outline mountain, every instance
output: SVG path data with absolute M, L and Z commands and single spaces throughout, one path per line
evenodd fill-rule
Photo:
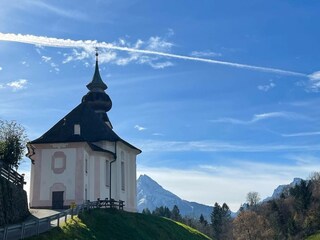
M 294 178 L 292 182 L 290 184 L 280 185 L 275 189 L 271 197 L 269 197 L 263 200 L 263 202 L 268 201 L 274 199 L 279 199 L 282 193 L 284 193 L 286 196 L 288 193 L 290 188 L 292 188 L 296 186 L 296 185 L 301 183 L 302 179 L 300 178 Z
M 200 217 L 201 213 L 207 221 L 211 222 L 210 217 L 213 207 L 205 205 L 194 202 L 190 202 L 182 199 L 176 195 L 165 189 L 161 186 L 155 181 L 146 175 L 140 175 L 137 181 L 137 199 L 138 211 L 142 212 L 143 209 L 147 208 L 151 211 L 155 210 L 156 207 L 165 206 L 172 210 L 173 206 L 177 205 L 179 209 L 182 216 L 187 216 L 192 217 L 197 219 Z

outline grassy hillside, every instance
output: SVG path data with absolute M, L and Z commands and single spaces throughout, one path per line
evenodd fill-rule
M 149 239 L 156 240 L 172 240 L 176 239 L 191 240 L 208 240 L 209 238 L 196 230 L 180 223 L 175 222 L 171 220 L 154 216 L 135 213 L 129 213 L 117 210 L 103 209 L 97 209 L 74 218 L 74 220 L 70 220 L 61 228 L 56 228 L 49 232 L 37 237 L 31 238 L 33 240 L 47 240 L 52 239 L 56 240 L 75 239 L 79 240 L 86 239 L 101 239 L 105 240 L 109 239 L 116 240 L 135 240 L 133 239 L 145 240 Z
M 306 240 L 320 240 L 320 232 L 318 233 L 313 235 L 307 238 Z

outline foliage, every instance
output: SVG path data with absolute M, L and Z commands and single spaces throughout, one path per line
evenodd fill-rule
M 19 166 L 25 150 L 25 145 L 27 141 L 27 136 L 26 138 L 25 130 L 22 126 L 17 123 L 13 121 L 0 121 L 0 161 L 6 163 L 9 167 L 13 167 L 17 169 Z
M 223 239 L 230 239 L 231 229 L 231 219 L 230 210 L 227 204 L 225 203 L 221 206 L 217 203 L 215 203 L 212 214 L 211 215 L 211 222 L 213 233 L 213 237 L 218 240 Z
M 284 239 L 299 240 L 304 239 L 313 234 L 320 228 L 320 172 L 311 174 L 310 180 L 306 181 L 303 180 L 288 191 L 282 194 L 280 198 L 257 204 L 255 204 L 255 196 L 251 194 L 249 199 L 247 197 L 248 204 L 233 222 L 233 228 L 234 239 L 265 239 L 286 240 Z M 310 239 L 317 239 L 315 236 Z
M 240 213 L 238 217 L 234 220 L 234 230 L 233 228 L 234 239 L 239 240 L 256 240 L 254 239 L 265 240 L 274 239 L 274 233 L 272 229 L 270 224 L 267 219 L 261 216 L 254 212 L 249 210 L 250 211 L 244 211 Z
M 57 240 L 74 239 L 82 240 L 85 239 L 99 239 L 103 240 L 114 239 L 147 240 L 151 239 L 158 240 L 176 239 L 193 240 L 200 240 L 211 239 L 196 230 L 189 227 L 181 223 L 178 223 L 168 219 L 156 217 L 151 215 L 147 215 L 135 213 L 130 213 L 112 209 L 98 209 L 85 213 L 69 221 L 61 228 L 56 228 L 49 232 L 36 237 L 30 238 L 33 240 L 40 240 L 53 239 Z
M 320 240 L 320 233 L 316 234 L 313 235 L 308 237 L 306 240 Z
M 294 207 L 295 207 L 297 211 L 302 211 L 306 210 L 309 206 L 311 202 L 311 198 L 312 194 L 311 189 L 311 184 L 310 180 L 307 184 L 307 181 L 302 180 L 301 182 L 294 187 L 289 190 L 290 194 L 294 199 Z
M 246 199 L 248 204 L 250 205 L 248 206 L 256 206 L 259 201 L 260 201 L 260 197 L 258 192 L 249 192 L 247 195 Z
M 171 218 L 176 221 L 181 221 L 182 217 L 181 219 L 180 211 L 177 205 L 174 205 L 174 206 L 171 212 Z
M 171 212 L 169 208 L 165 206 L 166 207 L 160 206 L 162 207 L 158 207 L 152 212 L 152 216 L 153 215 L 161 217 L 171 218 Z

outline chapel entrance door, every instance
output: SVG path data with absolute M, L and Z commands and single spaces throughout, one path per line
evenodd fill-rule
M 65 192 L 61 191 L 54 191 L 56 192 L 52 192 L 52 209 L 63 209 L 63 193 Z

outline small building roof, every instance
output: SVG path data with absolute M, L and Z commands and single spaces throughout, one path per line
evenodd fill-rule
M 30 142 L 32 144 L 55 143 L 83 142 L 91 143 L 101 141 L 106 141 L 115 142 L 120 141 L 127 145 L 131 148 L 133 148 L 141 152 L 141 150 L 137 148 L 120 138 L 86 102 L 83 102 L 80 104 L 64 117 L 50 129 L 40 137 Z M 80 134 L 75 134 L 74 129 L 76 124 L 80 125 Z

